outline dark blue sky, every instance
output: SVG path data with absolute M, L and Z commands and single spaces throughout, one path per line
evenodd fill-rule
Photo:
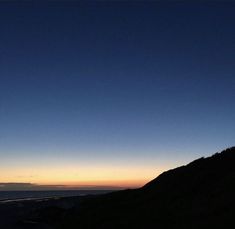
M 128 167 L 143 168 L 156 168 L 160 166 L 166 168 L 186 162 L 199 156 L 208 155 L 224 148 L 234 145 L 235 133 L 235 63 L 235 3 L 188 3 L 134 2 L 62 3 L 54 2 L 41 4 L 25 2 L 23 3 L 0 3 L 0 165 L 5 168 L 6 180 L 17 180 L 17 176 L 8 174 L 11 168 L 37 167 L 39 163 L 45 163 L 52 168 L 62 163 L 83 165 Z M 37 170 L 36 176 L 41 177 Z M 26 179 L 23 171 L 21 176 Z

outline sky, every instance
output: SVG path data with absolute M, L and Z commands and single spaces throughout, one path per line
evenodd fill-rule
M 235 4 L 231 2 L 223 2 L 185 3 L 181 2 L 101 1 L 94 2 L 54 1 L 41 3 L 28 1 L 10 2 L 0 2 L 0 178 L 1 186 L 5 183 L 29 183 L 41 185 L 100 186 L 137 187 L 144 184 L 164 171 L 187 163 L 199 157 L 207 156 L 234 145 L 235 133 L 235 62 Z

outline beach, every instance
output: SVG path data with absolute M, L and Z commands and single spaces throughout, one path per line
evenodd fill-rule
M 45 222 L 40 222 L 40 215 L 44 213 L 44 209 L 53 209 L 51 217 L 53 218 L 53 215 L 57 217 L 60 210 L 66 210 L 74 207 L 78 207 L 81 200 L 88 197 L 95 196 L 99 194 L 110 192 L 106 190 L 84 190 L 80 191 L 48 191 L 43 193 L 39 192 L 32 193 L 32 192 L 24 193 L 26 192 L 18 193 L 9 193 L 9 195 L 5 194 L 5 199 L 0 191 L 0 195 L 2 198 L 0 201 L 0 220 L 2 228 L 12 229 L 29 228 L 39 228 L 43 229 L 50 228 Z M 14 196 L 19 198 L 11 198 Z

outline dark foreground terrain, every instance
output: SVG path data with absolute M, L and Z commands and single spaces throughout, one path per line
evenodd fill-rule
M 21 214 L 17 213 L 17 218 L 11 226 L 13 228 L 56 228 L 60 229 L 64 228 L 93 229 L 146 229 L 157 228 L 161 229 L 170 228 L 235 228 L 235 146 L 222 152 L 207 158 L 201 158 L 186 165 L 163 173 L 140 189 L 119 191 L 103 195 L 96 196 L 80 197 L 62 198 L 58 200 L 50 200 L 42 204 L 28 203 L 27 206 L 8 206 L 8 211 L 16 211 L 20 209 Z M 0 209 L 1 217 L 4 217 L 4 211 Z

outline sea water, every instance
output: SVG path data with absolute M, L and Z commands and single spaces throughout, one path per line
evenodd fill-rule
M 79 196 L 90 195 L 103 194 L 108 192 L 112 192 L 109 190 L 55 190 L 57 191 L 50 190 L 52 191 L 0 191 L 0 202 L 10 201 L 25 200 L 41 199 L 46 198 L 66 197 Z

